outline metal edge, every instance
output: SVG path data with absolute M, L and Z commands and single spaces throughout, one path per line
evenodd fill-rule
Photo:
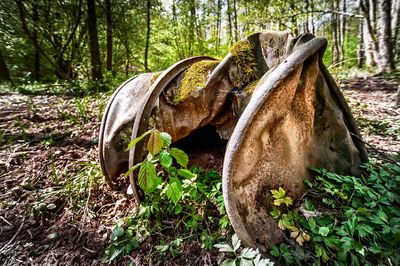
M 123 87 L 133 80 L 139 76 L 137 75 L 130 78 L 120 85 L 113 93 L 108 101 L 107 105 L 103 114 L 103 115 L 100 127 L 99 134 L 98 152 L 101 169 L 103 174 L 105 178 L 106 183 L 110 183 L 112 181 L 105 168 L 104 155 L 103 156 L 104 146 L 104 131 L 110 108 L 119 92 L 121 91 Z

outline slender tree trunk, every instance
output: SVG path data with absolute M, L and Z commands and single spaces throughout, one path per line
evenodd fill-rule
M 227 2 L 227 7 L 228 23 L 228 31 L 229 29 L 228 33 L 230 34 L 228 34 L 229 38 L 229 44 L 231 45 L 233 41 L 233 37 L 232 24 L 232 18 L 231 9 L 230 0 L 225 1 Z
M 218 0 L 217 3 L 217 25 L 216 42 L 216 51 L 218 55 L 220 47 L 221 39 L 221 13 L 222 5 L 221 0 Z
M 188 45 L 189 49 L 188 48 L 189 56 L 193 56 L 193 46 L 195 42 L 195 34 L 196 16 L 196 8 L 195 4 L 196 4 L 195 0 L 191 0 L 190 2 L 189 11 L 190 9 L 189 26 L 189 41 Z
M 360 19 L 359 22 L 358 42 L 357 55 L 357 67 L 361 69 L 364 63 L 364 42 L 363 38 L 364 34 L 363 25 L 363 19 Z
M 339 45 L 338 26 L 338 20 L 337 18 L 338 14 L 336 13 L 332 13 L 331 16 L 331 21 L 332 41 L 333 41 L 332 48 L 332 64 L 337 64 L 339 61 Z M 333 4 L 334 4 L 333 7 L 334 10 L 337 10 L 337 4 L 336 6 L 337 1 L 334 1 Z
M 314 18 L 312 13 L 311 15 L 311 30 L 312 34 L 316 34 L 315 33 Z M 310 4 L 311 10 L 314 10 L 314 0 L 310 0 Z
M 364 37 L 363 35 L 364 45 L 364 50 L 366 62 L 366 67 L 372 67 L 376 66 L 377 61 L 378 57 L 378 52 L 379 48 L 377 43 L 375 26 L 376 24 L 374 20 L 375 16 L 375 4 L 374 0 L 360 0 L 360 8 L 362 12 L 363 16 L 363 29 Z
M 391 4 L 391 0 L 379 0 L 379 25 L 378 30 L 379 52 L 378 73 L 389 72 L 394 70 L 394 60 L 392 47 L 391 26 L 391 19 L 390 14 Z
M 150 0 L 147 0 L 146 17 L 147 25 L 146 38 L 145 49 L 144 62 L 144 66 L 146 71 L 149 71 L 148 64 L 148 60 L 149 42 L 150 39 L 151 21 L 150 13 L 151 9 L 151 5 Z
M 92 78 L 94 80 L 102 80 L 102 74 L 100 54 L 98 38 L 97 25 L 97 18 L 95 4 L 95 0 L 87 0 L 88 14 L 88 24 L 89 46 L 91 62 L 91 66 Z
M 392 31 L 392 35 L 393 53 L 396 58 L 394 59 L 399 59 L 400 55 L 400 46 L 398 42 L 399 42 L 400 27 L 400 0 L 393 0 L 392 9 L 392 26 L 391 24 Z
M 234 35 L 235 41 L 236 43 L 239 39 L 238 35 L 239 33 L 237 17 L 237 5 L 236 1 L 238 0 L 233 0 L 233 13 L 234 29 Z
M 34 45 L 35 48 L 34 57 L 33 79 L 38 82 L 40 78 L 40 53 L 38 48 L 39 46 L 37 29 L 38 25 L 39 17 L 38 12 L 37 1 L 33 1 L 32 4 L 32 19 L 34 28 L 32 34 L 32 41 Z
M 0 82 L 2 81 L 6 81 L 11 82 L 11 79 L 8 68 L 6 64 L 5 59 L 0 49 Z
M 112 71 L 112 52 L 113 42 L 112 33 L 113 29 L 112 20 L 112 16 L 111 1 L 109 0 L 105 0 L 105 5 L 106 25 L 106 70 L 108 71 Z
M 345 56 L 345 46 L 346 28 L 346 17 L 345 15 L 341 15 L 340 26 L 340 36 L 341 34 L 340 43 L 341 48 L 340 55 L 340 60 L 342 66 L 344 64 Z M 342 12 L 345 13 L 346 13 L 346 0 L 341 0 L 343 1 Z

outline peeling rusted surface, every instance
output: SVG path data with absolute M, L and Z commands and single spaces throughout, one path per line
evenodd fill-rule
M 332 92 L 321 68 L 320 58 L 326 45 L 326 39 L 306 36 L 306 40 L 300 38 L 294 46 L 293 52 L 273 70 L 261 79 L 250 101 L 239 120 L 228 144 L 224 162 L 223 179 L 223 190 L 225 203 L 228 215 L 236 233 L 248 246 L 256 247 L 265 252 L 268 245 L 281 241 L 283 233 L 269 214 L 273 205 L 270 190 L 283 187 L 288 194 L 296 200 L 304 193 L 303 179 L 310 176 L 307 166 L 321 167 L 340 173 L 358 175 L 363 151 L 358 149 L 352 138 L 350 133 L 357 133 L 347 126 L 345 120 L 351 120 L 339 101 L 336 92 Z

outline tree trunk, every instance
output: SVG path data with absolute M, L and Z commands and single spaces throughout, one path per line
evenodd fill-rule
M 230 0 L 227 0 L 227 9 L 228 21 L 228 25 L 229 33 L 228 31 L 229 40 L 229 44 L 231 45 L 233 41 L 233 37 L 232 24 L 232 16 L 231 11 Z
M 391 5 L 391 0 L 379 0 L 379 21 L 378 26 L 379 24 L 378 31 L 379 51 L 378 72 L 380 73 L 387 72 L 391 72 L 394 68 L 394 60 L 392 47 L 391 26 L 391 19 L 390 15 Z
M 91 62 L 91 71 L 93 80 L 102 80 L 102 74 L 100 54 L 98 39 L 97 24 L 97 18 L 95 4 L 95 0 L 87 0 L 88 14 L 88 28 L 89 42 L 89 46 Z
M 337 13 L 332 13 L 331 16 L 331 21 L 332 41 L 332 64 L 337 64 L 339 61 L 339 46 L 338 25 L 338 21 L 337 17 L 338 17 Z M 335 3 L 338 1 L 334 1 L 333 4 L 333 8 L 335 11 L 337 7 Z
M 237 9 L 236 0 L 233 0 L 233 13 L 234 29 L 234 34 L 235 42 L 238 42 L 239 38 L 238 35 L 239 37 L 238 33 L 239 33 L 237 18 Z
M 364 50 L 366 62 L 366 67 L 375 67 L 378 60 L 378 46 L 376 38 L 376 34 L 375 25 L 376 27 L 375 18 L 375 9 L 376 3 L 375 5 L 375 0 L 360 0 L 360 8 L 364 17 L 363 22 L 363 29 L 364 37 L 363 35 L 364 45 Z
M 40 77 L 40 53 L 38 48 L 39 46 L 37 30 L 39 18 L 38 11 L 37 2 L 33 0 L 32 5 L 32 17 L 34 29 L 33 30 L 32 37 L 32 41 L 34 45 L 35 49 L 34 56 L 33 78 L 33 80 L 38 81 L 39 81 Z
M 221 40 L 221 11 L 222 7 L 221 0 L 218 0 L 217 3 L 217 25 L 216 42 L 216 53 L 218 54 L 219 52 Z
M 112 52 L 113 42 L 112 33 L 113 29 L 112 22 L 112 15 L 111 4 L 110 0 L 105 0 L 105 5 L 106 25 L 106 70 L 108 71 L 112 71 Z
M 392 26 L 391 24 L 392 31 L 392 35 L 393 53 L 396 58 L 394 60 L 399 59 L 400 49 L 399 41 L 400 27 L 400 0 L 393 0 L 392 9 Z
M 345 15 L 341 15 L 340 18 L 340 36 L 341 34 L 340 40 L 341 44 L 340 42 L 341 49 L 340 47 L 340 60 L 342 66 L 344 64 L 345 56 L 345 44 L 346 26 L 346 17 Z M 346 0 L 341 0 L 343 1 L 342 12 L 345 13 L 346 13 Z
M 145 47 L 144 62 L 144 66 L 146 71 L 149 71 L 148 64 L 148 60 L 149 42 L 150 39 L 151 21 L 150 13 L 151 9 L 151 5 L 150 0 L 147 0 L 146 17 L 147 24 L 146 39 Z
M 1 49 L 0 52 L 0 82 L 3 81 L 7 81 L 11 82 L 11 79 L 8 68 L 6 64 L 5 59 L 2 54 Z
M 361 69 L 364 63 L 364 42 L 363 38 L 364 34 L 363 25 L 363 19 L 360 19 L 359 22 L 358 42 L 357 55 L 357 67 Z

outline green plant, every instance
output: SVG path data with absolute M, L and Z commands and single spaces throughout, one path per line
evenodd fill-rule
M 151 235 L 164 235 L 156 249 L 161 254 L 169 253 L 176 257 L 184 240 L 197 239 L 206 248 L 211 248 L 215 240 L 220 239 L 223 232 L 228 225 L 223 203 L 223 199 L 221 191 L 221 176 L 214 171 L 205 171 L 195 167 L 187 168 L 189 159 L 185 152 L 175 147 L 171 147 L 171 136 L 153 128 L 128 144 L 128 150 L 148 136 L 147 145 L 148 154 L 144 160 L 130 169 L 126 174 L 127 175 L 134 171 L 138 170 L 138 184 L 144 193 L 145 197 L 133 214 L 125 218 L 114 227 L 113 233 L 116 229 L 118 233 L 114 233 L 110 244 L 105 252 L 104 261 L 113 261 L 124 255 L 128 254 L 138 246 L 131 243 L 132 239 L 136 239 L 137 243 L 141 243 Z M 216 227 L 212 224 L 218 219 L 222 221 L 221 225 Z M 167 228 L 172 233 L 168 236 L 161 233 Z
M 332 262 L 339 265 L 343 264 L 362 265 L 396 265 L 400 263 L 399 249 L 400 235 L 400 168 L 395 164 L 375 165 L 371 163 L 365 166 L 366 174 L 359 178 L 331 173 L 323 169 L 310 168 L 316 175 L 314 179 L 304 181 L 309 189 L 305 197 L 298 203 L 298 207 L 287 211 L 299 214 L 291 220 L 300 231 L 304 232 L 310 236 L 310 240 L 302 246 L 297 240 L 297 246 L 287 240 L 278 247 L 271 246 L 270 254 L 277 257 L 279 261 L 288 264 L 298 263 L 305 264 L 316 264 Z M 282 222 L 283 227 L 291 236 L 293 231 L 291 222 Z M 272 215 L 277 219 L 282 219 L 283 215 Z
M 214 245 L 214 247 L 218 248 L 219 252 L 223 252 L 228 254 L 231 258 L 225 260 L 219 265 L 224 266 L 248 265 L 265 266 L 273 265 L 275 264 L 268 259 L 262 259 L 259 251 L 251 248 L 241 248 L 241 241 L 235 233 L 233 236 L 232 234 L 231 244 L 221 243 Z

